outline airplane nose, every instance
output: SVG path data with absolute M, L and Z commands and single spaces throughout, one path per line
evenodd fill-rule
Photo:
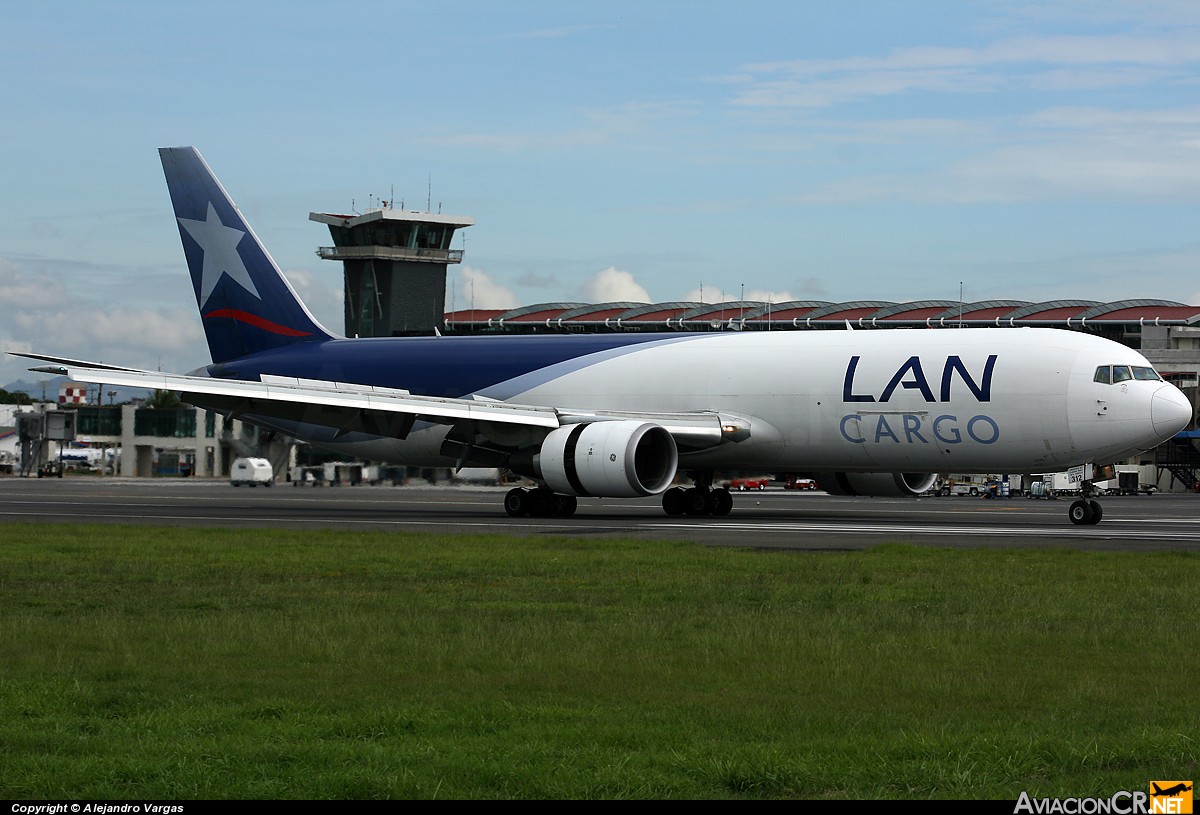
M 1168 384 L 1158 389 L 1153 395 L 1151 405 L 1151 420 L 1155 433 L 1164 439 L 1174 435 L 1185 428 L 1192 419 L 1193 409 L 1186 396 L 1176 387 Z

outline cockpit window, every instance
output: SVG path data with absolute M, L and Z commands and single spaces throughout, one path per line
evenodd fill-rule
M 1128 366 L 1124 365 L 1106 366 L 1101 365 L 1096 368 L 1093 381 L 1102 384 L 1110 384 L 1131 380 L 1145 380 L 1162 381 L 1161 377 L 1152 367 L 1144 366 Z

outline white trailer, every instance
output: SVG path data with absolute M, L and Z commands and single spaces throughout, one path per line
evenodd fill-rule
M 230 483 L 235 487 L 243 485 L 254 487 L 259 485 L 270 486 L 274 483 L 274 474 L 272 466 L 266 458 L 254 458 L 248 457 L 235 459 L 231 468 Z

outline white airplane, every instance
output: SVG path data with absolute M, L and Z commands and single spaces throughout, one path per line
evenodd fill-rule
M 660 495 L 667 514 L 726 515 L 734 504 L 728 489 L 712 488 L 716 470 L 751 470 L 815 477 L 830 493 L 850 495 L 916 495 L 931 487 L 937 472 L 1042 472 L 1117 462 L 1170 438 L 1187 425 L 1193 414 L 1188 400 L 1133 349 L 1085 333 L 1043 328 L 1022 328 L 374 338 L 346 339 L 323 328 L 302 303 L 197 150 L 163 147 L 160 154 L 213 363 L 184 376 L 29 354 L 51 366 L 35 368 L 90 382 L 179 391 L 185 401 L 359 458 L 418 466 L 502 467 L 538 482 L 536 490 L 512 489 L 503 502 L 509 515 L 571 515 L 578 496 L 631 497 Z M 1076 524 L 1098 523 L 1103 513 L 1085 481 L 1084 498 L 1071 504 L 1068 517 Z M 687 473 L 694 487 L 671 487 L 678 473 Z

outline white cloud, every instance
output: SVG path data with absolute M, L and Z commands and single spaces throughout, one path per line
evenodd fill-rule
M 743 66 L 724 80 L 744 88 L 733 100 L 738 105 L 769 108 L 784 107 L 820 108 L 875 97 L 891 96 L 919 91 L 942 93 L 989 93 L 1004 88 L 1033 87 L 1075 87 L 1086 81 L 1088 87 L 1126 87 L 1154 82 L 1175 74 L 1185 78 L 1200 58 L 1200 41 L 1188 30 L 1155 36 L 1053 36 L 1012 38 L 978 48 L 918 47 L 896 49 L 883 56 L 855 56 L 837 59 L 773 61 Z M 1064 73 L 1064 69 L 1085 67 L 1089 74 Z
M 813 183 L 783 197 L 785 201 L 800 205 L 893 200 L 938 203 L 1020 202 L 1105 197 L 1123 201 L 1193 202 L 1200 185 L 1200 109 L 1193 107 L 1138 111 L 1079 106 L 1046 108 L 985 127 L 958 127 L 935 120 L 905 120 L 906 128 L 885 120 L 847 124 L 842 133 L 843 144 L 861 143 L 860 134 L 882 134 L 874 140 L 880 144 L 923 145 L 924 153 L 944 156 L 918 171 L 873 173 L 865 172 Z
M 785 302 L 796 299 L 789 291 L 772 291 L 756 289 L 745 292 L 745 300 L 750 301 L 758 301 L 774 303 Z
M 343 331 L 344 319 L 344 290 L 330 285 L 319 275 L 307 270 L 293 270 L 283 273 L 301 300 L 322 325 L 336 333 Z
M 696 288 L 688 291 L 681 296 L 679 300 L 714 304 L 724 302 L 734 302 L 740 299 L 747 301 L 769 302 L 775 304 L 797 299 L 789 291 L 772 291 L 760 289 L 754 289 L 746 291 L 743 298 L 740 286 L 731 291 L 715 287 L 706 286 L 702 288 Z
M 0 351 L 30 351 L 93 361 L 178 372 L 185 372 L 209 361 L 208 352 L 198 316 L 193 309 L 160 310 L 146 309 L 105 309 L 87 306 L 12 313 L 0 309 Z M 26 369 L 37 363 L 6 356 L 0 359 L 0 382 L 29 377 Z
M 0 258 L 0 289 L 5 293 L 0 299 L 0 351 L 37 352 L 93 361 L 178 371 L 190 370 L 208 360 L 207 347 L 195 309 L 190 307 L 173 309 L 129 306 L 107 307 L 78 295 L 76 289 L 68 289 L 57 272 L 30 273 L 25 263 Z M 0 384 L 17 379 L 29 379 L 28 368 L 35 363 L 0 353 Z
M 59 305 L 66 301 L 66 287 L 57 275 L 43 275 L 36 278 L 26 273 L 8 260 L 0 258 L 0 289 L 3 293 L 0 303 L 0 313 L 11 310 L 21 313 Z
M 582 300 L 594 303 L 626 301 L 649 303 L 652 299 L 646 289 L 638 283 L 629 272 L 622 271 L 611 266 L 599 272 L 582 285 Z
M 468 309 L 511 309 L 520 305 L 520 300 L 512 291 L 495 281 L 482 270 L 464 265 L 457 270 L 457 274 L 449 276 L 446 298 L 446 311 L 460 311 Z
M 1008 23 L 1022 28 L 1046 23 L 1097 26 L 1127 25 L 1176 27 L 1200 24 L 1200 7 L 1192 0 L 1140 0 L 1132 3 L 1127 0 L 1057 0 L 1053 3 L 1037 2 L 1018 2 L 1003 4 L 1002 10 L 1010 19 Z
M 1130 200 L 1194 200 L 1200 181 L 1200 151 L 1164 144 L 1152 151 L 1146 143 L 1113 141 L 1109 143 L 1082 140 L 1074 144 L 1063 142 L 1041 145 L 1013 146 L 971 158 L 950 169 L 948 186 L 936 195 L 950 199 L 1015 201 L 1067 196 L 1109 196 Z

